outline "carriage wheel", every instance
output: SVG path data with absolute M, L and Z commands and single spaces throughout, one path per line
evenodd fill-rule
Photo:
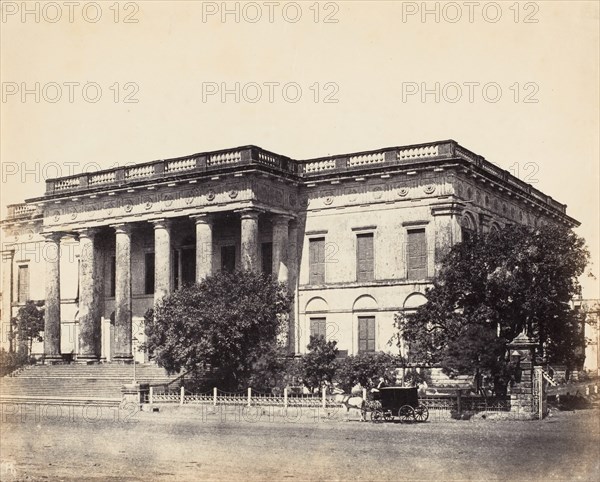
M 392 421 L 394 417 L 393 418 L 393 414 L 391 410 L 386 410 L 383 414 L 384 420 L 387 421 Z
M 405 423 L 415 421 L 414 410 L 410 405 L 403 405 L 399 410 L 398 417 L 399 415 L 400 421 L 401 423 Z
M 418 422 L 424 422 L 428 420 L 429 414 L 428 408 L 424 405 L 423 404 L 419 404 L 414 410 L 414 419 Z
M 383 421 L 384 417 L 384 415 L 383 411 L 379 408 L 375 408 L 371 413 L 371 421 L 375 422 L 379 422 Z

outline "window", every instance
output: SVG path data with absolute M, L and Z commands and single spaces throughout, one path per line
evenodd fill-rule
M 326 339 L 326 317 L 320 317 L 318 318 L 310 318 L 310 335 L 313 337 L 322 337 Z
M 236 254 L 235 245 L 231 245 L 227 246 L 221 246 L 221 268 L 223 271 L 232 272 L 235 270 L 236 260 Z
M 29 278 L 29 266 L 19 266 L 18 273 L 18 303 L 24 303 L 30 299 L 29 294 L 29 285 L 30 287 Z
M 427 278 L 427 247 L 426 243 L 425 228 L 417 229 L 408 230 L 407 258 L 408 278 L 414 280 Z
M 262 243 L 261 247 L 262 263 L 262 272 L 265 274 L 272 274 L 272 245 L 271 241 L 266 243 Z
M 196 275 L 195 273 L 196 269 L 196 257 L 195 248 L 183 248 L 180 252 L 180 261 L 181 271 L 182 285 L 187 285 L 194 284 Z
M 111 297 L 115 297 L 116 289 L 116 257 L 112 255 L 111 259 L 110 264 L 109 270 L 110 269 L 109 279 L 110 285 L 110 289 L 109 296 Z
M 314 238 L 309 240 L 309 280 L 310 284 L 325 284 L 325 238 Z
M 462 241 L 468 241 L 474 236 L 475 232 L 475 228 L 474 224 L 471 219 L 471 218 L 466 215 L 461 218 L 461 227 Z
M 370 281 L 374 279 L 374 261 L 373 242 L 374 238 L 373 233 L 369 233 L 365 234 L 357 234 L 357 281 Z
M 176 290 L 180 288 L 180 251 L 177 249 L 172 249 L 171 260 L 171 264 L 172 278 L 173 282 L 172 285 L 174 288 Z
M 358 348 L 359 352 L 375 352 L 375 316 L 359 316 L 358 319 L 359 336 L 358 339 Z
M 154 294 L 155 288 L 155 252 L 149 252 L 145 254 L 144 262 L 145 264 L 145 284 L 144 293 L 148 295 Z

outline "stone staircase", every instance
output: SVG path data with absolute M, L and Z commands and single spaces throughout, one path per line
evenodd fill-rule
M 462 375 L 451 378 L 443 373 L 440 368 L 432 368 L 430 373 L 431 379 L 431 386 L 441 390 L 455 391 L 457 389 L 468 389 L 474 387 L 474 380 L 472 376 Z
M 46 403 L 79 404 L 93 403 L 109 405 L 118 405 L 121 400 L 121 387 L 125 384 L 130 384 L 133 379 L 133 365 L 109 364 L 87 365 L 70 364 L 66 365 L 36 365 L 30 366 L 8 376 L 0 378 L 0 403 Z M 177 376 L 169 376 L 164 369 L 152 364 L 136 364 L 136 382 L 145 383 L 155 386 L 165 385 L 173 381 Z

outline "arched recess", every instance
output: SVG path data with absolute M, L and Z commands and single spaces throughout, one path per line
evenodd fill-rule
M 494 233 L 499 231 L 501 229 L 500 225 L 496 222 L 493 222 L 490 226 L 490 230 L 489 228 L 490 233 Z
M 305 312 L 319 313 L 328 311 L 328 303 L 321 297 L 312 297 L 307 303 L 305 308 Z
M 413 292 L 407 296 L 403 304 L 403 310 L 406 314 L 414 312 L 419 306 L 421 306 L 427 302 L 427 298 L 423 294 L 419 292 Z M 408 356 L 409 348 L 404 339 L 400 336 L 400 353 L 404 356 Z
M 405 300 L 403 306 L 404 310 L 414 310 L 427 302 L 427 298 L 421 293 L 416 292 L 410 294 Z
M 465 211 L 462 216 L 460 221 L 462 237 L 463 241 L 468 239 L 477 233 L 477 224 L 475 221 L 475 217 L 472 213 Z
M 355 301 L 353 305 L 353 311 L 378 311 L 378 304 L 376 300 L 370 295 L 360 295 Z
M 329 309 L 328 304 L 324 298 L 316 296 L 310 299 L 305 306 L 305 310 L 304 321 L 301 328 L 299 327 L 298 337 L 301 341 L 302 346 L 306 346 L 309 342 L 311 336 L 321 336 L 328 340 L 334 335 L 336 331 L 335 326 L 329 318 Z

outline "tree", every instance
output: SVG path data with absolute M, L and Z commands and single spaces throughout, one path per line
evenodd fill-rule
M 482 237 L 474 236 L 452 247 L 444 260 L 438 277 L 426 294 L 428 301 L 412 314 L 397 313 L 398 345 L 401 336 L 409 346 L 409 361 L 440 365 L 446 373 L 478 375 L 486 372 L 494 376 L 496 386 L 506 385 L 509 367 L 505 354 L 507 343 L 523 331 L 538 341 L 537 355 L 549 362 L 571 365 L 577 363 L 576 352 L 581 339 L 580 319 L 569 302 L 581 291 L 577 279 L 583 272 L 589 256 L 582 239 L 565 227 L 550 224 L 539 227 L 510 226 Z
M 325 383 L 332 384 L 338 367 L 337 360 L 338 351 L 336 341 L 326 341 L 323 336 L 311 336 L 309 344 L 307 346 L 308 352 L 302 356 L 301 363 L 301 376 L 304 385 L 312 391 L 316 389 L 320 389 Z
M 28 354 L 31 354 L 33 342 L 35 341 L 39 342 L 43 341 L 42 333 L 44 330 L 44 311 L 41 307 L 44 302 L 37 302 L 30 300 L 19 308 L 16 318 L 15 316 L 11 321 L 15 329 L 12 334 L 13 339 L 15 338 L 26 344 Z
M 340 362 L 339 369 L 337 373 L 336 378 L 344 392 L 349 393 L 355 385 L 359 385 L 367 389 L 375 388 L 379 382 L 379 378 L 384 378 L 386 385 L 394 385 L 396 381 L 396 369 L 402 364 L 400 357 L 383 352 L 374 352 L 372 353 L 360 353 L 354 356 L 350 355 Z
M 199 284 L 184 287 L 159 301 L 155 309 L 146 315 L 146 347 L 159 364 L 173 374 L 182 370 L 210 374 L 211 378 L 219 380 L 220 388 L 234 390 L 246 387 L 251 376 L 265 360 L 280 355 L 278 338 L 285 328 L 284 323 L 291 304 L 291 299 L 283 284 L 277 283 L 269 276 L 248 271 L 236 271 L 232 273 L 221 272 L 205 279 Z

